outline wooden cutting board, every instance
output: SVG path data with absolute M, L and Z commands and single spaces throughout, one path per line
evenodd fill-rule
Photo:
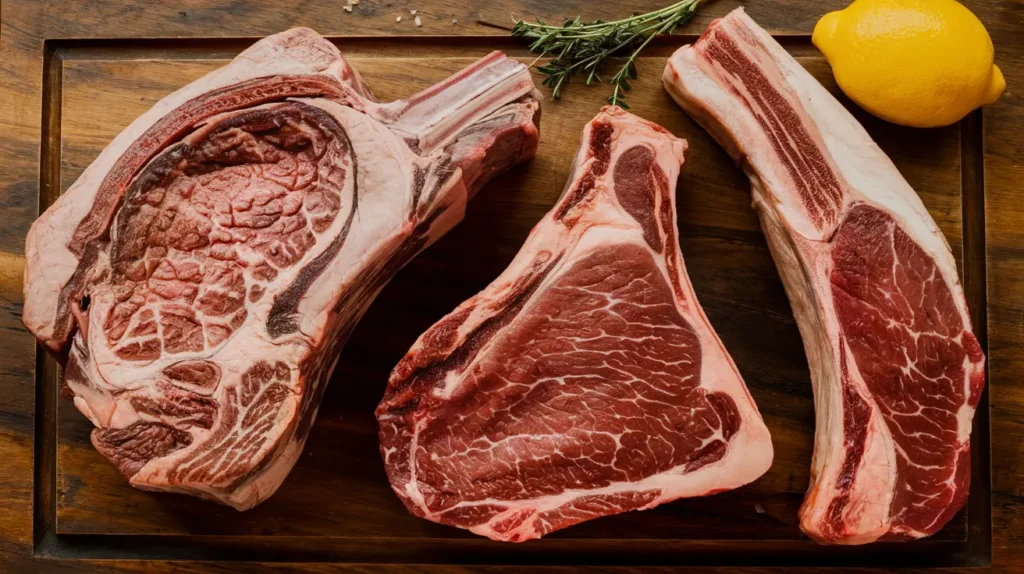
M 161 97 L 229 60 L 258 37 L 300 24 L 333 39 L 382 101 L 408 96 L 498 48 L 528 63 L 533 58 L 503 30 L 477 22 L 508 26 L 510 14 L 557 21 L 577 14 L 607 20 L 656 7 L 660 2 L 616 2 L 497 0 L 487 3 L 429 0 L 406 4 L 365 0 L 347 14 L 341 2 L 191 1 L 179 3 L 7 0 L 0 25 L 0 123 L 4 128 L 0 184 L 0 371 L 4 375 L 0 404 L 0 557 L 16 571 L 43 571 L 74 567 L 134 570 L 153 566 L 124 559 L 226 561 L 195 569 L 240 566 L 251 572 L 273 563 L 448 564 L 636 566 L 657 564 L 922 566 L 1018 565 L 1024 473 L 1024 203 L 1018 195 L 1024 111 L 1014 90 L 1024 79 L 1019 4 L 1008 1 L 965 2 L 989 25 L 1010 88 L 1003 101 L 947 129 L 904 129 L 852 110 L 920 195 L 954 250 L 978 333 L 990 357 L 990 387 L 979 408 L 973 436 L 973 482 L 968 507 L 934 538 L 909 544 L 885 544 L 853 549 L 817 547 L 798 532 L 796 513 L 808 481 L 814 424 L 810 381 L 799 335 L 750 201 L 748 181 L 723 151 L 672 102 L 659 84 L 666 56 L 743 1 L 721 0 L 708 4 L 680 36 L 657 41 L 641 58 L 630 109 L 690 141 L 678 191 L 680 243 L 698 298 L 743 374 L 773 436 L 776 454 L 772 469 L 756 483 L 736 491 L 593 521 L 524 545 L 502 545 L 409 516 L 390 490 L 378 452 L 373 409 L 383 392 L 388 372 L 422 331 L 501 272 L 563 189 L 582 128 L 610 93 L 606 86 L 571 85 L 557 102 L 545 91 L 538 158 L 491 183 L 472 201 L 464 222 L 399 273 L 378 299 L 344 348 L 304 454 L 276 496 L 246 514 L 193 498 L 136 491 L 88 442 L 92 425 L 58 392 L 59 366 L 39 349 L 20 323 L 24 237 L 32 220 L 71 184 L 113 136 Z M 836 91 L 829 67 L 808 40 L 816 19 L 846 0 L 749 2 L 749 14 L 774 34 L 831 90 Z M 418 9 L 423 25 L 416 28 L 408 9 Z

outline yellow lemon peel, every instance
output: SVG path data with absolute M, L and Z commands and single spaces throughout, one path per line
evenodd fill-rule
M 898 124 L 917 127 L 937 127 L 954 123 L 979 106 L 995 102 L 1006 88 L 1005 79 L 995 63 L 992 41 L 982 23 L 965 7 L 954 0 L 856 0 L 845 9 L 827 14 L 816 25 L 812 40 L 831 65 L 840 88 L 856 103 L 874 115 Z

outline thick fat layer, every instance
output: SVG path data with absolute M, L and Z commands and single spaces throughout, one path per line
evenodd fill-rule
M 377 293 L 398 269 L 462 218 L 469 195 L 494 175 L 532 157 L 536 149 L 538 102 L 530 96 L 529 71 L 497 53 L 444 85 L 459 88 L 459 78 L 471 78 L 474 90 L 489 97 L 451 100 L 444 90 L 429 90 L 419 101 L 444 113 L 453 128 L 430 154 L 421 152 L 418 132 L 394 131 L 371 110 L 384 108 L 367 99 L 359 107 L 343 100 L 299 98 L 215 115 L 158 153 L 131 181 L 108 232 L 109 241 L 93 243 L 95 257 L 85 262 L 88 280 L 65 375 L 77 407 L 97 426 L 92 441 L 138 488 L 191 494 L 247 509 L 274 493 L 298 457 L 341 347 Z
M 681 48 L 670 60 L 665 73 L 666 89 L 743 163 L 754 184 L 754 198 L 799 323 L 811 366 L 818 418 L 812 481 L 802 512 L 802 528 L 821 542 L 862 543 L 880 538 L 924 537 L 940 529 L 962 505 L 967 493 L 970 422 L 984 381 L 982 351 L 974 337 L 949 247 L 914 192 L 858 124 L 799 64 L 739 9 L 711 26 L 694 47 Z
M 682 149 L 668 133 L 616 109 L 608 109 L 588 126 L 575 177 L 557 207 L 539 224 L 509 269 L 489 287 L 426 332 L 394 372 L 379 412 L 383 456 L 394 489 L 413 513 L 499 540 L 523 541 L 603 515 L 651 507 L 684 496 L 704 495 L 746 484 L 764 472 L 772 460 L 769 436 L 735 369 L 696 303 L 676 249 L 673 188 Z

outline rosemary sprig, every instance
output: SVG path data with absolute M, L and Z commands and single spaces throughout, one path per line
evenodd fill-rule
M 530 50 L 540 54 L 537 60 L 550 55 L 551 61 L 537 68 L 546 76 L 542 84 L 550 87 L 554 98 L 559 98 L 561 90 L 575 74 L 585 75 L 587 85 L 602 81 L 601 75 L 609 58 L 626 49 L 633 50 L 625 62 L 611 78 L 610 83 L 615 87 L 607 102 L 628 109 L 624 94 L 632 89 L 629 80 L 636 78 L 636 57 L 657 35 L 670 34 L 693 17 L 701 0 L 682 0 L 662 9 L 610 22 L 595 21 L 585 22 L 578 16 L 560 26 L 549 25 L 539 19 L 533 24 L 517 18 L 511 35 L 531 41 Z

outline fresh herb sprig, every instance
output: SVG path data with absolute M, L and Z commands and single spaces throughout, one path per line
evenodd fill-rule
M 550 87 L 554 98 L 559 98 L 561 90 L 575 74 L 585 75 L 587 85 L 602 81 L 601 76 L 608 59 L 627 49 L 632 50 L 625 62 L 611 78 L 610 83 L 615 87 L 607 102 L 628 109 L 624 94 L 632 89 L 629 80 L 637 78 L 636 59 L 642 50 L 658 35 L 670 34 L 693 17 L 701 0 L 682 0 L 665 8 L 610 22 L 595 21 L 585 22 L 578 16 L 560 26 L 549 25 L 539 19 L 533 24 L 517 18 L 512 33 L 513 37 L 529 40 L 531 52 L 539 53 L 538 60 L 550 55 L 551 61 L 537 68 L 546 76 L 542 84 Z

